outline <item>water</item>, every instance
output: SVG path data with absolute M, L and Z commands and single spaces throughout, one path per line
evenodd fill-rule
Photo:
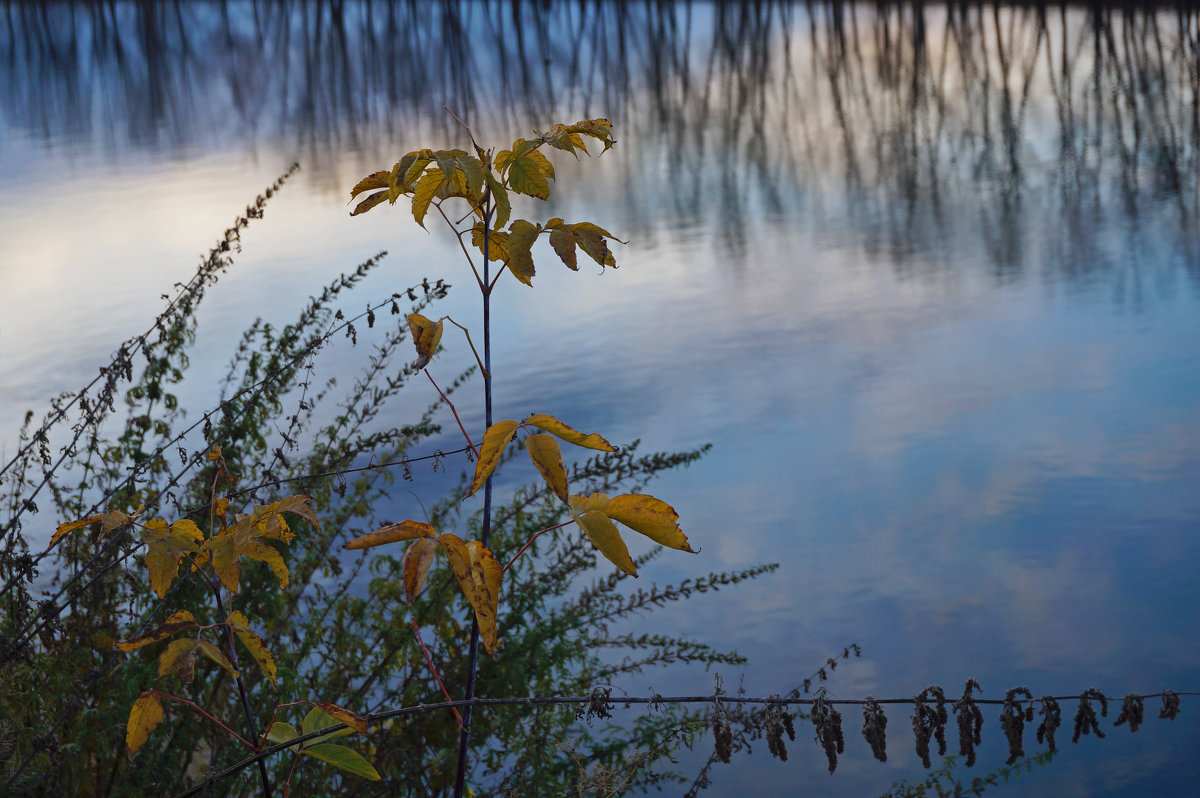
M 473 319 L 469 283 L 446 236 L 421 232 L 394 210 L 348 218 L 348 187 L 413 147 L 461 144 L 444 104 L 470 120 L 480 140 L 501 143 L 557 120 L 611 117 L 620 144 L 599 160 L 558 159 L 558 198 L 545 215 L 592 219 L 625 238 L 618 271 L 569 273 L 544 256 L 532 291 L 510 281 L 497 295 L 497 402 L 503 416 L 539 410 L 615 439 L 670 450 L 714 442 L 711 457 L 653 487 L 677 507 L 699 557 L 663 557 L 642 578 L 659 581 L 777 561 L 776 575 L 654 614 L 644 623 L 748 655 L 745 683 L 753 694 L 785 692 L 853 640 L 864 657 L 838 669 L 830 688 L 837 697 L 910 696 L 936 682 L 955 694 L 973 676 L 993 698 L 1022 683 L 1039 695 L 1098 687 L 1108 695 L 1200 687 L 1196 528 L 1200 510 L 1200 241 L 1195 14 L 1172 11 L 897 8 L 766 3 L 740 5 L 398 4 L 5 4 L 0 42 L 0 421 L 10 450 L 23 412 L 90 376 L 113 346 L 141 329 L 239 209 L 294 160 L 303 170 L 246 236 L 244 253 L 205 306 L 189 398 L 201 408 L 242 329 L 257 315 L 284 324 L 313 290 L 382 248 L 390 251 L 388 271 L 363 288 L 361 302 L 430 275 L 458 285 L 440 312 Z M 1052 765 L 1000 794 L 1073 795 L 1186 794 L 1198 778 L 1195 715 L 1186 697 L 1182 717 L 1069 745 Z M 848 710 L 847 755 L 832 777 L 803 729 L 787 764 L 757 755 L 716 771 L 713 796 L 759 789 L 872 795 L 921 772 L 906 736 L 907 717 L 893 710 L 888 765 L 873 763 Z M 627 687 L 710 691 L 711 673 L 657 672 Z M 1000 725 L 989 712 L 978 774 L 1003 763 Z M 439 374 L 468 365 L 462 347 L 445 354 Z

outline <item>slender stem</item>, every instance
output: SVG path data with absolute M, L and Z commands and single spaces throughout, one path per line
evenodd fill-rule
M 453 700 L 441 679 L 440 675 L 434 664 L 431 656 L 422 638 L 415 619 L 411 624 L 417 640 L 429 668 L 443 694 L 447 700 L 452 702 Z M 463 718 L 456 707 L 451 707 L 460 728 L 463 729 Z
M 462 241 L 462 237 L 465 233 L 465 231 L 460 232 L 442 209 L 440 203 L 434 203 L 433 207 L 437 209 L 439 213 L 454 232 L 460 246 L 470 266 L 479 286 L 481 291 L 486 291 L 487 274 L 486 261 L 487 254 L 486 239 L 485 244 L 484 256 L 485 260 L 484 269 L 484 275 L 482 279 L 469 252 L 466 248 Z M 488 235 L 485 226 L 485 236 Z
M 244 738 L 198 704 L 190 700 L 154 689 L 145 692 L 164 698 L 172 700 L 187 705 L 196 712 L 209 720 L 252 750 L 260 750 L 257 746 Z
M 289 769 L 287 779 L 284 790 L 283 798 L 288 798 L 290 791 L 290 785 L 300 757 L 298 753 L 293 753 L 292 763 Z
M 484 209 L 483 252 L 483 274 L 481 284 L 483 320 L 485 426 L 491 428 L 493 421 L 492 391 L 490 298 L 492 287 L 489 282 L 489 251 L 492 211 L 490 200 Z M 479 644 L 479 628 L 477 620 L 472 613 L 472 629 L 469 648 L 467 672 L 466 697 L 467 703 L 463 711 L 463 721 L 460 734 L 454 793 L 454 798 L 461 798 L 464 794 L 472 710 L 472 703 L 475 698 L 475 686 Z M 484 547 L 488 546 L 491 531 L 492 477 L 488 476 L 484 489 L 484 503 L 481 524 L 481 542 Z
M 433 379 L 427 368 L 423 370 L 430 382 L 450 408 L 459 427 L 477 461 L 480 455 L 478 450 L 464 426 L 460 418 L 454 405 Z
M 223 629 L 223 636 L 226 647 L 226 653 L 235 670 L 239 670 L 239 675 L 234 678 L 239 692 L 240 701 L 251 737 L 257 739 L 258 733 L 244 684 L 242 680 L 234 646 L 232 632 L 227 624 Z M 263 788 L 263 798 L 271 798 L 272 793 L 270 785 L 270 781 L 265 762 L 259 759 L 258 765 Z M 219 585 L 214 585 L 214 593 L 220 617 L 228 617 L 223 605 Z
M 450 316 L 446 316 L 442 318 L 454 325 L 464 332 L 470 347 L 482 371 L 485 378 L 490 376 L 490 372 L 485 367 L 474 345 L 470 335 L 469 329 L 455 321 Z
M 545 528 L 533 534 L 522 547 L 503 568 L 501 572 L 506 572 L 516 561 L 533 543 L 539 536 L 546 533 L 563 527 L 572 523 L 573 518 L 556 525 Z

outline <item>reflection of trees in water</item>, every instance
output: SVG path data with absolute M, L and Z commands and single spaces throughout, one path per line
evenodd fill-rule
M 453 137 L 443 104 L 464 112 L 488 138 L 568 116 L 607 114 L 637 147 L 618 148 L 617 177 L 636 188 L 627 209 L 631 228 L 661 220 L 680 230 L 710 224 L 736 255 L 752 219 L 804 210 L 815 226 L 847 228 L 873 249 L 898 255 L 949 250 L 966 225 L 983 239 L 992 268 L 1002 277 L 1022 270 L 1032 247 L 1053 247 L 1046 260 L 1069 272 L 1084 272 L 1118 259 L 1135 235 L 1171 238 L 1172 251 L 1195 263 L 1200 85 L 1196 62 L 1200 15 L 1193 10 L 1002 8 L 964 3 L 940 7 L 752 2 L 715 4 L 474 2 L 314 2 L 4 4 L 7 36 L 0 34 L 0 102 L 8 124 L 40 137 L 99 141 L 117 157 L 127 148 L 168 151 L 249 141 L 287 150 L 334 187 L 333 165 L 353 152 L 370 161 L 386 161 L 412 142 Z M 1119 229 L 1142 231 L 1110 241 Z

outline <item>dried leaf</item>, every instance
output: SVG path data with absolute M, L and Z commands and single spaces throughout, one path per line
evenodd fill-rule
M 150 733 L 162 722 L 164 715 L 160 701 L 155 694 L 148 692 L 143 692 L 133 705 L 131 709 L 127 724 L 126 744 L 128 750 L 131 755 L 137 752 L 147 741 Z
M 185 629 L 199 626 L 191 612 L 184 610 L 172 613 L 163 624 L 146 634 L 129 640 L 115 642 L 115 648 L 123 652 L 129 652 L 171 636 Z
M 565 502 L 568 497 L 567 475 L 563 463 L 561 452 L 556 441 L 551 435 L 541 433 L 527 436 L 523 443 L 534 465 L 542 475 L 547 484 L 558 497 Z
M 328 702 L 322 702 L 316 701 L 312 703 L 337 721 L 344 724 L 358 732 L 364 734 L 368 733 L 368 724 L 366 720 L 353 712 Z
M 538 427 L 569 443 L 586 448 L 610 452 L 617 450 L 599 434 L 584 434 L 565 424 L 552 416 L 545 414 L 534 414 L 525 419 L 522 423 Z
M 608 517 L 598 510 L 590 510 L 575 516 L 575 520 L 584 531 L 591 542 L 604 556 L 628 574 L 637 577 L 638 573 L 625 543 L 620 536 L 618 529 Z
M 473 495 L 493 473 L 499 462 L 504 450 L 512 439 L 519 425 L 516 420 L 503 420 L 493 424 L 485 433 L 480 449 L 480 455 L 476 463 L 474 478 L 466 496 Z
M 429 570 L 432 564 L 437 547 L 436 541 L 428 539 L 421 539 L 416 541 L 406 549 L 402 562 L 402 570 L 407 602 L 410 606 L 423 587 Z
M 164 676 L 174 673 L 178 673 L 184 682 L 189 683 L 194 679 L 195 653 L 198 646 L 198 641 L 194 639 L 180 639 L 171 642 L 158 658 L 158 676 Z
M 508 258 L 506 262 L 509 269 L 519 281 L 526 285 L 532 286 L 532 278 L 535 274 L 535 269 L 532 257 L 531 248 L 542 229 L 525 220 L 518 219 L 509 226 L 507 249 Z
M 424 538 L 434 538 L 438 535 L 435 528 L 426 523 L 409 520 L 387 525 L 371 532 L 349 541 L 343 547 L 347 549 L 364 549 L 399 541 L 412 540 Z
M 436 352 L 443 333 L 443 320 L 434 322 L 418 313 L 414 313 L 407 316 L 410 333 L 419 357 L 414 365 L 419 370 L 424 368 Z

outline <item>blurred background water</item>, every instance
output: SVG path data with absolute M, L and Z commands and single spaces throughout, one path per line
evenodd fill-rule
M 1107 694 L 1199 689 L 1200 347 L 1200 14 L 1171 7 L 732 3 L 437 2 L 0 3 L 0 449 L 11 453 L 23 413 L 86 381 L 121 340 L 140 332 L 236 213 L 294 160 L 303 168 L 244 237 L 245 251 L 205 304 L 184 404 L 206 410 L 239 334 L 256 316 L 287 324 L 310 293 L 383 248 L 389 263 L 357 294 L 361 305 L 429 275 L 457 285 L 439 312 L 471 320 L 477 302 L 448 235 L 423 232 L 396 210 L 349 219 L 349 187 L 417 146 L 461 146 L 460 132 L 443 105 L 470 121 L 480 141 L 502 144 L 558 121 L 608 116 L 620 143 L 601 159 L 558 158 L 557 198 L 542 213 L 594 220 L 631 242 L 618 248 L 619 271 L 570 273 L 543 256 L 533 291 L 509 280 L 498 292 L 496 399 L 502 418 L 538 410 L 651 450 L 715 444 L 707 459 L 654 485 L 678 509 L 699 557 L 661 557 L 642 577 L 661 582 L 768 561 L 782 564 L 776 574 L 651 615 L 644 627 L 686 634 L 750 657 L 745 672 L 722 674 L 757 695 L 786 692 L 853 640 L 864 655 L 833 673 L 833 695 L 906 697 L 935 682 L 955 694 L 973 676 L 991 699 L 1020 684 L 1040 695 L 1098 688 Z M 1182 717 L 1076 744 L 1002 795 L 1188 795 L 1200 778 L 1197 715 L 1186 698 Z M 893 709 L 888 764 L 874 763 L 849 709 L 844 763 L 832 777 L 804 728 L 786 764 L 757 753 L 716 770 L 711 794 L 879 794 L 898 778 L 920 777 L 903 711 Z M 661 671 L 620 686 L 632 692 L 711 692 L 712 673 Z M 989 712 L 978 774 L 1003 763 L 1003 733 Z M 349 377 L 366 359 L 343 342 L 321 372 Z M 470 359 L 454 346 L 434 368 L 447 378 Z M 433 398 L 414 391 L 399 416 Z M 414 515 L 399 493 L 394 517 Z M 459 403 L 478 428 L 482 411 Z

